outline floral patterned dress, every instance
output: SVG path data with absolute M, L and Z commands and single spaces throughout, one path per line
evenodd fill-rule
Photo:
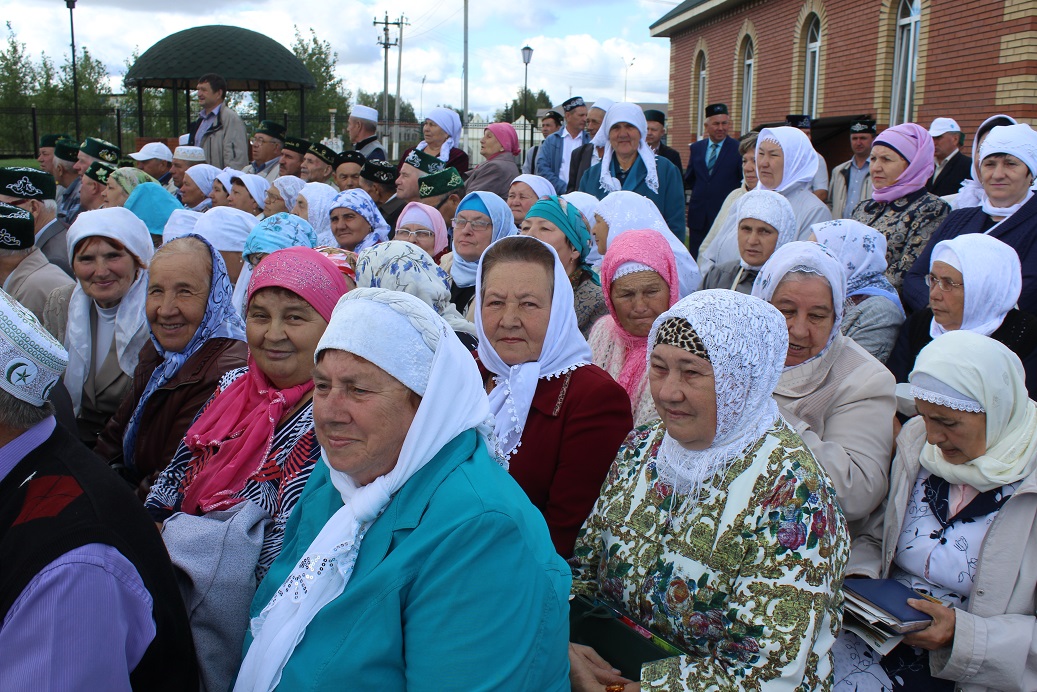
M 718 690 L 745 689 L 830 690 L 832 675 L 830 650 L 843 619 L 841 586 L 849 551 L 849 536 L 831 482 L 799 436 L 780 420 L 731 465 L 705 485 L 696 504 L 659 482 L 655 462 L 665 432 L 661 422 L 636 429 L 626 440 L 608 475 L 602 494 L 579 535 L 573 559 L 575 594 L 605 599 L 689 654 L 644 664 L 640 683 L 643 690 Z

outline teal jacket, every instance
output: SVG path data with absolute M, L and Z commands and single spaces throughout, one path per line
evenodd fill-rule
M 545 521 L 513 479 L 493 461 L 476 432 L 470 429 L 452 440 L 437 456 L 407 481 L 365 535 L 353 573 L 342 595 L 315 616 L 282 673 L 279 690 L 493 691 L 568 690 L 568 599 L 572 571 L 554 549 Z M 343 504 L 331 481 L 326 464 L 317 463 L 287 526 L 283 549 L 258 590 L 252 604 L 252 616 L 257 616 L 327 521 Z
M 667 225 L 677 238 L 686 244 L 684 190 L 680 171 L 668 160 L 657 155 L 655 159 L 659 180 L 658 192 L 653 192 L 646 183 L 647 168 L 639 154 L 622 185 L 622 189 L 635 192 L 648 198 L 657 206 Z M 590 194 L 601 200 L 607 195 L 608 191 L 602 187 L 600 182 L 601 161 L 590 167 L 584 174 L 579 183 L 579 191 Z M 614 176 L 619 174 L 618 160 L 614 156 L 611 163 L 611 170 Z

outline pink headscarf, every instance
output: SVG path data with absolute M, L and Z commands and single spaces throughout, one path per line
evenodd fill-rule
M 485 129 L 491 132 L 505 150 L 513 155 L 518 155 L 520 150 L 517 132 L 510 123 L 499 122 L 488 125 Z
M 873 146 L 881 144 L 893 149 L 908 162 L 908 166 L 895 183 L 880 190 L 874 190 L 873 198 L 878 201 L 889 202 L 924 188 L 935 170 L 933 140 L 926 129 L 914 123 L 905 123 L 887 129 L 874 140 Z
M 410 202 L 403 209 L 397 221 L 395 231 L 405 224 L 412 223 L 421 224 L 434 232 L 434 245 L 432 255 L 435 256 L 445 250 L 449 241 L 446 226 L 441 213 L 434 207 L 418 202 Z
M 636 336 L 623 329 L 616 314 L 610 295 L 611 286 L 619 270 L 630 263 L 640 264 L 657 272 L 669 287 L 669 297 L 668 308 L 673 306 L 679 299 L 679 282 L 674 254 L 666 240 L 659 232 L 652 230 L 636 230 L 622 233 L 610 243 L 602 263 L 601 276 L 602 288 L 614 337 L 627 347 L 625 360 L 617 381 L 627 392 L 636 408 L 640 395 L 638 391 L 644 378 L 647 366 L 647 336 Z M 633 272 L 625 271 L 623 275 Z
M 250 355 L 248 359 L 248 372 L 219 393 L 186 433 L 185 442 L 195 458 L 201 460 L 200 469 L 188 488 L 182 502 L 182 510 L 192 515 L 229 508 L 241 500 L 237 497 L 247 481 L 258 473 L 266 463 L 277 425 L 286 412 L 291 411 L 313 388 L 312 380 L 281 390 L 275 388 Z M 263 259 L 253 272 L 248 291 L 248 301 L 260 288 L 283 287 L 304 299 L 328 322 L 337 300 L 349 290 L 343 275 L 328 258 L 310 248 L 294 247 L 276 251 Z

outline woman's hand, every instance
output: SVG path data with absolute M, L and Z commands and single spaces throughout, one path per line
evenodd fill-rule
M 591 647 L 570 643 L 569 649 L 570 669 L 570 681 L 573 692 L 600 692 L 603 686 L 613 684 L 625 684 L 624 692 L 638 690 L 641 686 L 630 687 L 631 681 L 619 675 L 619 671 L 599 656 Z
M 903 642 L 908 645 L 922 648 L 930 651 L 948 647 L 952 645 L 955 631 L 956 615 L 955 610 L 925 599 L 908 599 L 906 603 L 915 609 L 932 616 L 933 620 L 929 627 L 923 630 L 906 635 Z

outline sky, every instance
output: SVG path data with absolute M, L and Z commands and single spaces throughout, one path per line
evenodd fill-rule
M 167 35 L 194 26 L 223 23 L 261 32 L 290 48 L 297 28 L 307 36 L 311 27 L 338 52 L 338 74 L 352 91 L 381 92 L 384 78 L 383 50 L 376 44 L 382 31 L 371 22 L 404 15 L 401 98 L 412 103 L 419 116 L 438 104 L 461 107 L 463 100 L 463 0 L 303 0 L 295 3 L 235 0 L 79 0 L 74 11 L 76 42 L 108 66 L 116 93 L 121 92 L 125 61 L 135 48 L 142 52 Z M 530 90 L 546 90 L 556 105 L 574 94 L 591 101 L 603 97 L 623 101 L 626 76 L 626 100 L 666 104 L 669 76 L 669 40 L 651 37 L 647 27 L 679 3 L 673 0 L 481 0 L 469 3 L 469 111 L 488 117 L 515 97 L 523 82 L 522 45 L 534 48 L 528 74 Z M 42 52 L 63 63 L 69 52 L 69 14 L 61 0 L 0 0 L 0 13 L 35 58 Z M 390 93 L 395 93 L 397 49 L 390 50 Z M 390 42 L 396 37 L 396 27 L 390 27 Z

